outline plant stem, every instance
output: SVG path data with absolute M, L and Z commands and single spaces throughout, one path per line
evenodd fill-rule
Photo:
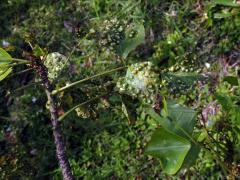
M 11 118 L 3 116 L 0 116 L 0 119 L 7 120 L 7 121 L 11 120 Z
M 52 92 L 54 88 L 53 84 L 50 82 L 47 76 L 47 68 L 42 64 L 41 60 L 36 58 L 31 59 L 33 67 L 36 67 L 36 70 L 40 77 L 44 86 L 45 90 L 49 103 L 49 108 L 51 116 L 51 120 L 53 131 L 54 140 L 56 148 L 56 152 L 59 164 L 62 171 L 63 179 L 66 180 L 72 180 L 74 179 L 68 159 L 66 151 L 65 142 L 64 144 L 63 134 L 61 129 L 60 122 L 58 119 L 57 101 L 56 97 L 52 95 Z
M 14 73 L 8 76 L 8 78 L 18 75 L 25 73 L 29 71 L 33 70 L 33 68 L 27 68 L 29 69 L 25 69 L 21 71 Z
M 107 71 L 106 71 L 102 73 L 97 74 L 93 76 L 89 77 L 86 78 L 75 82 L 70 84 L 58 89 L 53 91 L 52 94 L 53 95 L 54 95 L 65 90 L 77 85 L 84 82 L 95 78 L 101 76 L 117 71 L 121 70 L 126 68 L 126 66 L 122 67 L 120 67 Z
M 8 65 L 11 67 L 13 67 L 24 64 L 29 64 L 25 62 L 15 62 L 17 63 L 12 63 Z
M 66 151 L 65 143 L 64 142 L 62 132 L 58 118 L 57 111 L 56 97 L 55 97 L 51 95 L 51 91 L 47 88 L 45 90 L 45 91 L 47 95 L 50 107 L 51 119 L 52 124 L 53 128 L 53 133 L 56 147 L 56 151 L 59 163 L 62 170 L 62 172 L 64 180 L 73 180 L 74 178 L 72 174 L 70 165 L 68 159 Z M 46 87 L 48 87 L 47 83 L 45 86 Z
M 15 93 L 18 91 L 24 90 L 25 89 L 31 86 L 38 85 L 42 84 L 39 82 L 33 82 L 31 83 L 30 83 L 26 85 L 20 87 L 14 90 L 12 91 L 14 92 L 10 92 L 14 94 Z
M 25 63 L 30 64 L 30 61 L 24 59 L 12 58 L 13 59 L 9 59 L 16 62 L 21 62 Z
M 224 163 L 225 162 L 222 162 L 220 158 L 219 158 L 217 154 L 215 157 L 215 153 L 212 153 L 211 150 L 210 150 L 201 144 L 202 143 L 197 142 L 194 138 L 193 139 L 191 135 L 180 126 L 176 123 L 176 126 L 189 138 L 192 142 L 200 147 L 201 147 L 207 151 L 211 154 L 213 158 L 215 158 L 218 163 L 221 167 L 225 175 L 227 175 L 228 172 L 231 172 Z M 172 121 L 174 121 L 174 119 L 170 118 L 171 117 L 167 117 Z M 210 147 L 210 149 L 214 149 L 212 148 Z
M 7 62 L 8 63 L 12 61 L 13 62 L 20 62 L 28 64 L 30 64 L 30 61 L 28 60 L 15 58 L 8 57 L 10 58 L 5 57 L 7 58 L 4 57 L 4 58 L 5 59 L 1 58 L 1 62 Z
M 228 173 L 232 173 L 231 172 L 228 168 L 224 163 L 224 161 L 223 163 L 219 157 L 217 157 L 219 156 L 214 154 L 216 153 L 212 153 L 211 150 L 208 150 L 213 148 L 211 146 L 209 146 L 209 149 L 204 146 L 202 146 L 205 150 L 209 152 L 212 157 L 215 158 L 215 159 L 219 165 L 220 165 L 222 169 L 224 174 L 225 174 L 226 177 Z
M 90 99 L 86 101 L 75 106 L 69 110 L 60 117 L 59 116 L 59 121 L 61 121 L 68 115 L 73 111 L 79 107 L 83 106 L 87 104 L 100 98 L 105 95 L 107 94 L 102 94 L 104 95 L 100 95 L 96 97 Z
M 225 145 L 221 142 L 218 142 L 209 132 L 205 126 L 204 125 L 204 129 L 208 136 L 209 141 L 211 142 L 212 141 L 215 145 L 216 143 L 216 146 L 220 149 L 224 151 L 222 152 L 226 152 L 226 148 L 225 150 L 221 145 Z

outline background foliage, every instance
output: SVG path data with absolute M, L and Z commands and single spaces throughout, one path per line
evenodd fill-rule
M 63 114 L 75 105 L 100 95 L 100 98 L 78 108 L 64 119 L 62 123 L 69 156 L 74 175 L 78 179 L 171 179 L 184 178 L 219 179 L 239 177 L 240 167 L 240 124 L 240 78 L 240 10 L 238 2 L 223 0 L 204 1 L 198 0 L 165 1 L 159 0 L 70 0 L 53 1 L 39 0 L 2 0 L 0 6 L 0 46 L 14 57 L 24 58 L 32 48 L 35 55 L 40 56 L 55 52 L 59 52 L 69 58 L 70 64 L 54 83 L 59 88 L 78 80 L 119 67 L 129 67 L 127 76 L 125 70 L 119 71 L 89 80 L 58 94 L 60 104 L 59 115 Z M 49 117 L 47 100 L 34 72 L 16 73 L 30 67 L 21 65 L 13 68 L 13 73 L 0 83 L 0 174 L 3 179 L 23 178 L 54 179 L 61 179 L 61 175 L 56 159 Z M 159 103 L 161 112 L 157 112 L 147 106 L 146 97 L 156 99 L 156 95 L 151 92 L 159 92 L 162 97 L 163 104 Z M 138 67 L 146 61 L 151 63 L 153 67 L 143 71 Z M 139 85 L 143 74 L 148 74 L 152 79 L 144 79 L 147 83 Z M 160 151 L 159 149 L 167 147 L 168 143 L 182 146 Z M 128 82 L 138 82 L 132 85 Z M 177 165 L 172 165 L 176 159 Z M 119 88 L 114 85 L 120 83 Z M 123 85 L 125 90 L 120 91 Z M 164 159 L 170 156 L 170 160 Z

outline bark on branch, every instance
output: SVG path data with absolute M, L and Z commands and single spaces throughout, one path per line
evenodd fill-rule
M 61 128 L 60 123 L 58 120 L 57 105 L 57 100 L 55 96 L 51 94 L 54 89 L 54 88 L 53 84 L 49 81 L 46 67 L 42 64 L 41 60 L 35 57 L 30 57 L 30 59 L 32 63 L 33 68 L 36 70 L 40 77 L 44 86 L 45 90 L 49 103 L 50 107 L 51 121 L 53 129 L 54 142 L 55 142 L 56 149 L 56 153 L 60 167 L 62 171 L 62 173 L 64 180 L 72 180 L 74 179 L 68 159 L 65 145 Z

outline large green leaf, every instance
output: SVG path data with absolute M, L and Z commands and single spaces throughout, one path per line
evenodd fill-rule
M 155 132 L 152 137 L 145 150 L 145 153 L 154 156 L 158 157 L 162 163 L 163 171 L 168 174 L 175 174 L 178 172 L 182 165 L 187 154 L 191 147 L 191 145 L 189 141 L 184 138 L 172 133 L 168 131 L 163 128 L 161 128 L 156 131 Z
M 188 168 L 195 164 L 196 160 L 198 157 L 200 150 L 200 146 L 196 144 L 192 143 L 191 142 L 191 147 L 186 157 L 185 158 L 185 159 L 182 165 L 182 168 Z
M 171 127 L 173 128 L 172 131 L 179 135 L 183 136 L 184 137 L 188 137 L 192 135 L 193 130 L 196 123 L 196 119 L 197 113 L 193 109 L 173 103 L 168 103 L 168 119 L 169 117 L 171 121 L 173 126 Z
M 4 49 L 0 48 L 0 81 L 1 81 L 5 78 L 12 72 L 12 68 L 9 65 L 10 61 L 11 63 L 12 58 Z
M 233 7 L 240 7 L 240 4 L 238 4 L 233 0 L 213 0 L 213 4 L 214 3 L 218 5 L 228 6 Z
M 193 130 L 194 127 L 196 123 L 196 115 L 197 115 L 196 111 L 195 111 L 190 108 L 182 106 L 173 102 L 168 102 L 167 107 L 168 114 L 162 116 L 158 114 L 152 109 L 151 108 L 147 109 L 147 111 L 152 118 L 156 119 L 159 123 L 161 125 L 168 130 L 174 133 L 183 137 L 187 138 L 191 137 Z
M 164 135 L 167 132 L 171 134 L 171 138 L 175 137 L 175 143 L 183 143 L 182 139 L 190 149 L 184 150 L 184 148 L 178 152 L 181 157 L 177 164 L 169 163 L 164 168 L 168 170 L 166 172 L 169 174 L 175 174 L 169 172 L 177 172 L 182 166 L 187 167 L 194 163 L 199 153 L 200 149 L 198 145 L 194 144 L 193 130 L 196 123 L 196 118 L 197 112 L 189 108 L 170 101 L 165 105 L 164 110 L 160 115 L 151 108 L 147 109 L 148 114 L 153 118 L 158 121 L 158 122 L 162 127 L 161 129 L 156 131 L 155 133 L 159 134 L 159 130 L 164 131 Z M 158 139 L 156 138 L 156 134 L 154 134 L 150 142 L 150 147 L 157 146 L 160 144 L 167 142 L 162 137 Z M 159 149 L 159 151 L 151 154 L 158 157 L 163 161 L 161 156 L 170 159 L 172 155 L 167 154 Z M 149 152 L 149 144 L 147 148 Z M 172 156 L 176 159 L 177 157 Z
M 145 29 L 143 25 L 141 24 L 137 24 L 134 29 L 135 30 L 137 31 L 136 36 L 132 38 L 128 37 L 124 40 L 123 41 L 120 45 L 118 49 L 118 53 L 121 57 L 126 58 L 130 52 L 134 50 L 138 45 L 142 44 L 145 40 Z

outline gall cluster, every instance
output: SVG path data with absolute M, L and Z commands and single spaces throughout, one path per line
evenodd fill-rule
M 159 92 L 161 82 L 160 84 L 159 74 L 152 63 L 150 62 L 145 62 L 141 63 L 137 63 L 130 66 L 129 66 L 125 77 L 120 79 L 117 83 L 117 88 L 119 92 L 123 94 L 127 94 L 135 98 L 137 98 L 144 104 L 152 105 L 154 103 Z
M 44 62 L 44 64 L 48 70 L 48 78 L 51 80 L 56 80 L 69 65 L 69 61 L 68 61 L 67 57 L 57 52 L 53 52 L 53 53 L 48 54 Z

